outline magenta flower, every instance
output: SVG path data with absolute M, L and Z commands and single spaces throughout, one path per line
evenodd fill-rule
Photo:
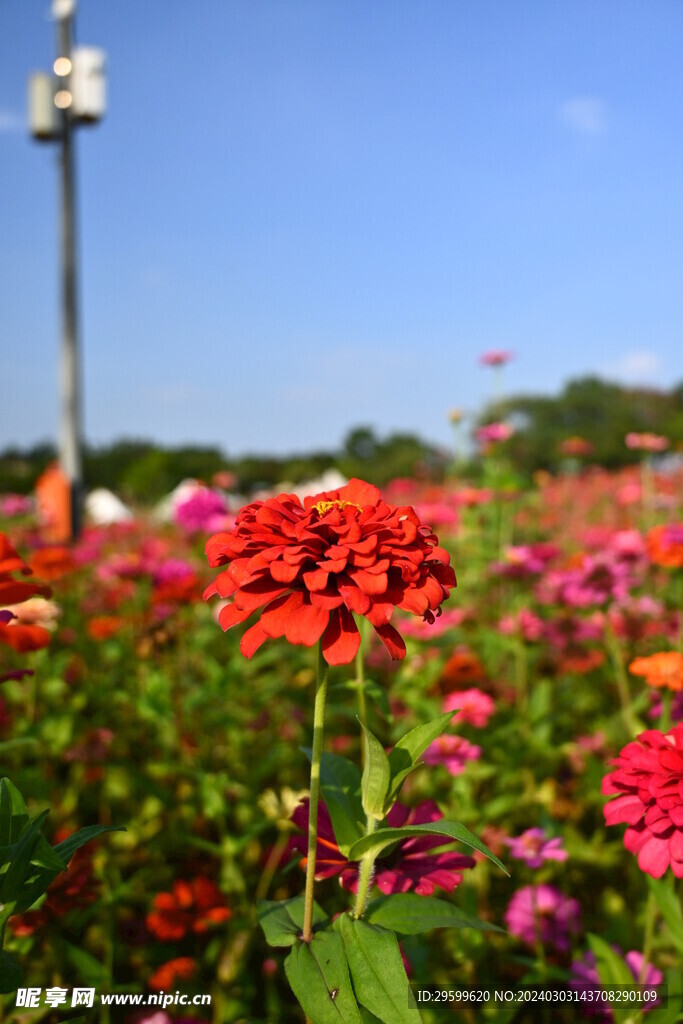
M 547 838 L 543 829 L 536 827 L 525 830 L 520 836 L 507 838 L 505 842 L 510 849 L 511 856 L 522 861 L 530 868 L 540 868 L 547 860 L 563 861 L 568 858 L 568 854 L 562 847 L 562 837 Z
M 495 703 L 489 695 L 476 688 L 471 688 L 460 692 L 456 691 L 449 694 L 445 699 L 442 706 L 443 713 L 459 709 L 452 722 L 467 723 L 477 728 L 482 728 L 486 726 L 490 717 L 495 712 Z
M 375 884 L 385 894 L 414 890 L 417 895 L 432 895 L 436 886 L 450 893 L 462 882 L 462 871 L 475 866 L 474 857 L 452 852 L 433 853 L 435 849 L 442 847 L 449 841 L 443 836 L 424 836 L 403 841 L 391 855 L 376 862 Z M 341 887 L 350 892 L 357 892 L 359 864 L 347 860 L 338 848 L 327 806 L 321 801 L 319 805 L 316 880 L 339 875 Z M 399 803 L 395 804 L 385 820 L 388 826 L 397 827 L 439 821 L 443 816 L 434 801 L 425 801 L 412 810 Z M 291 818 L 303 833 L 290 839 L 287 850 L 290 855 L 296 851 L 305 854 L 300 866 L 305 867 L 307 849 L 308 799 L 304 799 L 295 810 Z
M 189 532 L 212 532 L 229 529 L 232 523 L 225 500 L 222 495 L 206 487 L 198 485 L 188 498 L 176 505 L 173 513 L 175 522 Z
M 547 885 L 530 885 L 517 890 L 513 895 L 509 903 L 504 916 L 509 932 L 533 947 L 539 941 L 545 946 L 553 947 L 561 952 L 569 950 L 569 936 L 580 932 L 580 906 L 575 899 L 567 897 L 554 887 Z
M 514 353 L 508 350 L 498 350 L 494 349 L 483 353 L 479 358 L 480 365 L 496 367 L 504 365 L 513 359 Z
M 558 556 L 560 550 L 554 545 L 540 542 L 531 545 L 513 546 L 507 547 L 504 553 L 505 561 L 495 563 L 490 567 L 494 573 L 512 578 L 521 578 L 541 574 L 546 570 L 548 563 Z
M 480 759 L 482 751 L 481 747 L 472 744 L 462 736 L 445 734 L 439 737 L 428 747 L 423 756 L 425 763 L 432 765 L 439 764 L 444 765 L 449 773 L 455 777 L 465 771 L 467 762 Z

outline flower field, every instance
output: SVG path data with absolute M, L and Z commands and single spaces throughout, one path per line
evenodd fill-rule
M 591 1019 L 672 1024 L 682 1019 L 681 973 L 683 942 L 683 475 L 653 470 L 609 472 L 587 465 L 516 491 L 493 468 L 486 486 L 398 478 L 380 492 L 359 480 L 331 492 L 243 499 L 198 485 L 168 524 L 147 515 L 109 526 L 89 526 L 72 548 L 48 542 L 39 529 L 32 504 L 9 494 L 0 500 L 0 726 L 2 845 L 0 925 L 4 928 L 2 1018 L 15 1023 L 75 1019 L 156 1024 L 257 1022 L 556 1021 Z M 81 1016 L 65 1002 L 17 1005 L 17 988 L 138 994 L 179 993 L 187 1003 L 96 1008 Z M 668 1002 L 593 1004 L 588 995 L 598 986 L 668 986 Z M 450 1002 L 409 1007 L 407 975 L 413 989 L 448 989 Z M 30 819 L 50 808 L 19 870 L 21 838 L 28 836 L 19 793 Z M 480 995 L 495 991 L 544 992 L 540 1001 L 502 1005 Z M 73 852 L 67 837 L 96 825 L 100 832 Z M 324 943 L 340 980 L 331 982 L 319 953 Z M 370 984 L 362 965 L 380 966 Z

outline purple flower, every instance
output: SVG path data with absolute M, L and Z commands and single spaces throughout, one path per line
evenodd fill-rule
M 514 893 L 509 903 L 504 916 L 509 932 L 533 947 L 539 941 L 545 946 L 550 946 L 560 951 L 567 951 L 569 947 L 569 935 L 580 932 L 580 906 L 576 900 L 568 897 L 552 886 L 543 884 L 525 886 Z
M 562 847 L 562 837 L 547 838 L 543 829 L 537 827 L 528 829 L 519 836 L 508 838 L 504 840 L 510 849 L 511 856 L 522 861 L 530 868 L 539 868 L 547 860 L 563 861 L 568 858 L 568 854 Z

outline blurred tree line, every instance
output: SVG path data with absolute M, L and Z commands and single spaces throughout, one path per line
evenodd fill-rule
M 241 457 L 228 457 L 217 447 L 190 446 L 166 447 L 147 441 L 123 440 L 104 446 L 86 448 L 84 455 L 84 480 L 87 488 L 107 487 L 127 501 L 144 505 L 158 500 L 168 494 L 182 479 L 193 478 L 210 483 L 216 473 L 229 472 L 235 476 L 235 490 L 245 493 L 287 482 L 293 484 L 320 476 L 327 469 L 336 468 L 347 477 L 357 476 L 375 481 L 380 486 L 399 476 L 420 476 L 430 479 L 442 479 L 451 455 L 411 434 L 396 433 L 382 438 L 370 427 L 357 427 L 348 434 L 339 450 L 289 456 L 246 455 Z M 0 454 L 0 492 L 29 493 L 46 466 L 56 458 L 56 449 L 47 443 L 25 450 L 7 449 Z
M 638 461 L 640 454 L 627 448 L 623 439 L 630 432 L 649 432 L 665 436 L 669 439 L 672 451 L 679 450 L 683 441 L 683 382 L 669 391 L 643 387 L 631 388 L 589 376 L 568 382 L 558 396 L 516 395 L 489 405 L 481 417 L 481 423 L 503 420 L 515 426 L 515 434 L 505 445 L 505 452 L 522 474 L 530 474 L 539 469 L 555 471 L 561 466 L 564 458 L 561 451 L 562 442 L 571 436 L 580 436 L 593 445 L 590 461 L 612 469 Z
M 104 446 L 86 448 L 83 471 L 87 488 L 108 487 L 127 501 L 145 505 L 167 495 L 182 479 L 195 478 L 210 483 L 215 473 L 227 470 L 235 475 L 235 489 L 248 494 L 257 489 L 318 478 L 325 470 L 335 467 L 347 477 L 358 476 L 382 485 L 395 478 L 407 476 L 440 482 L 451 468 L 452 454 L 410 433 L 394 433 L 381 438 L 370 425 L 351 429 L 338 450 L 288 456 L 249 455 L 230 457 L 216 447 L 191 446 L 165 447 L 148 441 L 123 440 Z M 626 448 L 623 440 L 628 432 L 654 432 L 668 437 L 674 450 L 683 444 L 683 383 L 670 391 L 624 387 L 592 376 L 570 381 L 558 396 L 517 395 L 487 406 L 477 423 L 505 420 L 515 426 L 515 434 L 503 447 L 519 474 L 528 477 L 540 468 L 555 472 L 563 466 L 562 441 L 577 434 L 593 444 L 592 461 L 613 469 L 638 460 L 639 454 Z M 38 476 L 57 455 L 53 446 L 44 443 L 26 450 L 7 449 L 0 454 L 0 492 L 30 493 Z M 474 455 L 464 471 L 476 480 L 481 468 Z

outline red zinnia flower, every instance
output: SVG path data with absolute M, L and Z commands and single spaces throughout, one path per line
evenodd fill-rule
M 148 980 L 148 987 L 153 990 L 166 991 L 173 989 L 178 980 L 188 980 L 194 975 L 197 969 L 197 962 L 192 957 L 179 957 L 160 965 Z
M 409 506 L 393 507 L 381 500 L 378 488 L 353 478 L 344 488 L 300 500 L 291 493 L 253 503 L 241 509 L 232 532 L 215 534 L 208 542 L 205 550 L 211 566 L 229 565 L 203 595 L 235 599 L 220 611 L 219 620 L 224 631 L 246 620 L 258 609 L 264 608 L 259 622 L 246 632 L 241 641 L 241 652 L 249 659 L 266 639 L 284 637 L 291 643 L 312 646 L 320 639 L 325 660 L 332 665 L 350 663 L 359 648 L 360 636 L 352 613 L 363 615 L 370 621 L 393 659 L 405 656 L 404 640 L 390 622 L 395 607 L 432 619 L 456 582 L 447 552 L 438 546 L 436 537 Z
M 25 575 L 31 573 L 31 569 L 20 557 L 5 534 L 0 533 L 0 645 L 10 646 L 19 654 L 44 648 L 50 641 L 50 632 L 41 626 L 17 624 L 13 621 L 17 618 L 14 611 L 2 607 L 17 605 L 37 595 L 50 596 L 50 588 L 39 584 L 15 580 L 12 574 L 19 572 Z M 3 674 L 0 680 L 7 677 Z
M 602 794 L 618 796 L 603 808 L 607 825 L 624 822 L 628 825 L 624 838 L 625 848 L 637 856 L 639 867 L 655 878 L 662 877 L 670 864 L 676 877 L 683 877 L 683 726 L 676 726 L 666 734 L 656 730 L 645 731 L 622 749 L 618 757 L 611 762 L 617 769 L 603 779 Z

